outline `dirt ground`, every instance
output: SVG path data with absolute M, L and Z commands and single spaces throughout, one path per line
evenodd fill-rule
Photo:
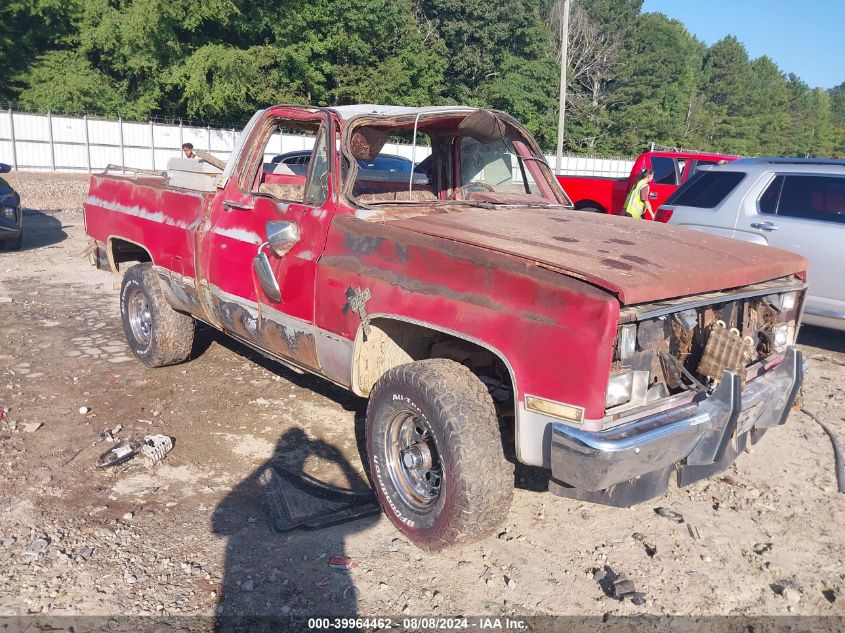
M 118 277 L 93 269 L 81 255 L 86 246 L 81 209 L 85 178 L 16 174 L 8 179 L 22 192 L 26 213 L 23 251 L 0 253 L 0 406 L 8 407 L 0 432 L 0 616 L 35 614 L 348 615 L 665 614 L 845 615 L 845 495 L 837 494 L 831 445 L 820 426 L 798 411 L 720 477 L 668 492 L 666 497 L 629 509 L 608 508 L 550 496 L 539 473 L 517 468 L 515 500 L 501 534 L 469 546 L 429 556 L 404 541 L 383 514 L 314 532 L 273 533 L 262 510 L 253 475 L 275 455 L 288 465 L 356 486 L 366 486 L 357 437 L 366 403 L 319 379 L 298 375 L 209 330 L 201 331 L 192 360 L 183 365 L 151 371 L 133 359 L 125 343 L 118 312 Z M 811 364 L 803 401 L 845 441 L 845 333 L 805 327 L 799 341 Z M 102 429 L 122 424 L 121 437 L 159 432 L 174 437 L 177 445 L 161 464 L 148 468 L 140 458 L 113 469 L 96 469 L 95 460 L 109 445 L 96 442 Z M 606 596 L 593 574 L 606 565 L 626 575 L 646 597 L 642 606 Z M 347 572 L 328 567 L 328 557 L 350 556 L 358 566 Z M 660 506 L 683 514 L 682 525 L 655 513 Z

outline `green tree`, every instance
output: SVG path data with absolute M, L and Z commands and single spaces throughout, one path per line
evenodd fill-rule
M 625 60 L 615 85 L 613 100 L 617 103 L 613 116 L 614 121 L 612 150 L 629 154 L 644 149 L 652 142 L 672 146 L 688 145 L 697 124 L 700 74 L 705 46 L 691 35 L 681 23 L 658 13 L 648 13 L 638 17 L 632 28 L 636 36 L 628 39 L 623 56 Z

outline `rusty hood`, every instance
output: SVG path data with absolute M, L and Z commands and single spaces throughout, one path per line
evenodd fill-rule
M 743 286 L 806 271 L 807 263 L 803 257 L 778 249 L 714 236 L 704 233 L 654 222 L 568 210 L 504 207 L 425 215 L 387 221 L 390 226 L 468 244 L 526 259 L 539 265 L 588 282 L 615 294 L 623 304 L 636 304 Z

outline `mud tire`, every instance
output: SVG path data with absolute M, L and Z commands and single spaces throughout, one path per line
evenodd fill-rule
M 369 400 L 366 422 L 366 447 L 371 477 L 384 512 L 397 528 L 419 547 L 429 552 L 488 537 L 506 518 L 513 496 L 513 465 L 505 458 L 494 404 L 484 384 L 463 365 L 446 359 L 431 359 L 397 366 L 387 371 L 376 383 Z M 405 502 L 390 474 L 388 431 L 392 420 L 409 412 L 425 422 L 435 443 L 442 472 L 442 483 L 436 501 L 422 511 Z
M 175 310 L 169 305 L 161 288 L 158 276 L 150 263 L 142 263 L 129 268 L 123 278 L 120 296 L 120 308 L 124 332 L 129 346 L 136 357 L 149 367 L 161 367 L 181 363 L 189 358 L 194 340 L 195 322 L 193 318 Z M 141 293 L 148 307 L 151 324 L 148 341 L 142 341 L 134 333 L 130 318 L 128 303 L 136 293 Z

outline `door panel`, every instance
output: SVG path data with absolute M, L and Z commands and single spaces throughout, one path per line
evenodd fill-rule
M 266 147 L 282 129 L 292 126 L 305 130 L 313 130 L 314 138 L 326 133 L 326 117 L 322 114 L 294 112 L 287 118 L 283 108 L 278 108 L 279 116 L 269 116 L 251 141 L 248 155 L 252 157 L 242 173 L 232 177 L 216 198 L 214 206 L 202 229 L 203 294 L 218 326 L 229 333 L 282 358 L 289 358 L 309 368 L 319 368 L 313 343 L 314 289 L 315 264 L 324 243 L 327 210 L 319 205 L 302 204 L 302 199 L 309 192 L 309 184 L 302 175 L 302 185 L 279 185 L 264 178 L 273 172 L 268 168 Z M 286 251 L 275 253 L 268 244 L 268 222 L 291 222 L 299 232 L 299 239 Z M 269 297 L 254 266 L 256 258 L 263 254 L 280 290 L 280 297 Z M 328 173 L 323 173 L 317 191 L 328 188 Z M 300 202 L 286 202 L 273 196 L 300 196 Z

